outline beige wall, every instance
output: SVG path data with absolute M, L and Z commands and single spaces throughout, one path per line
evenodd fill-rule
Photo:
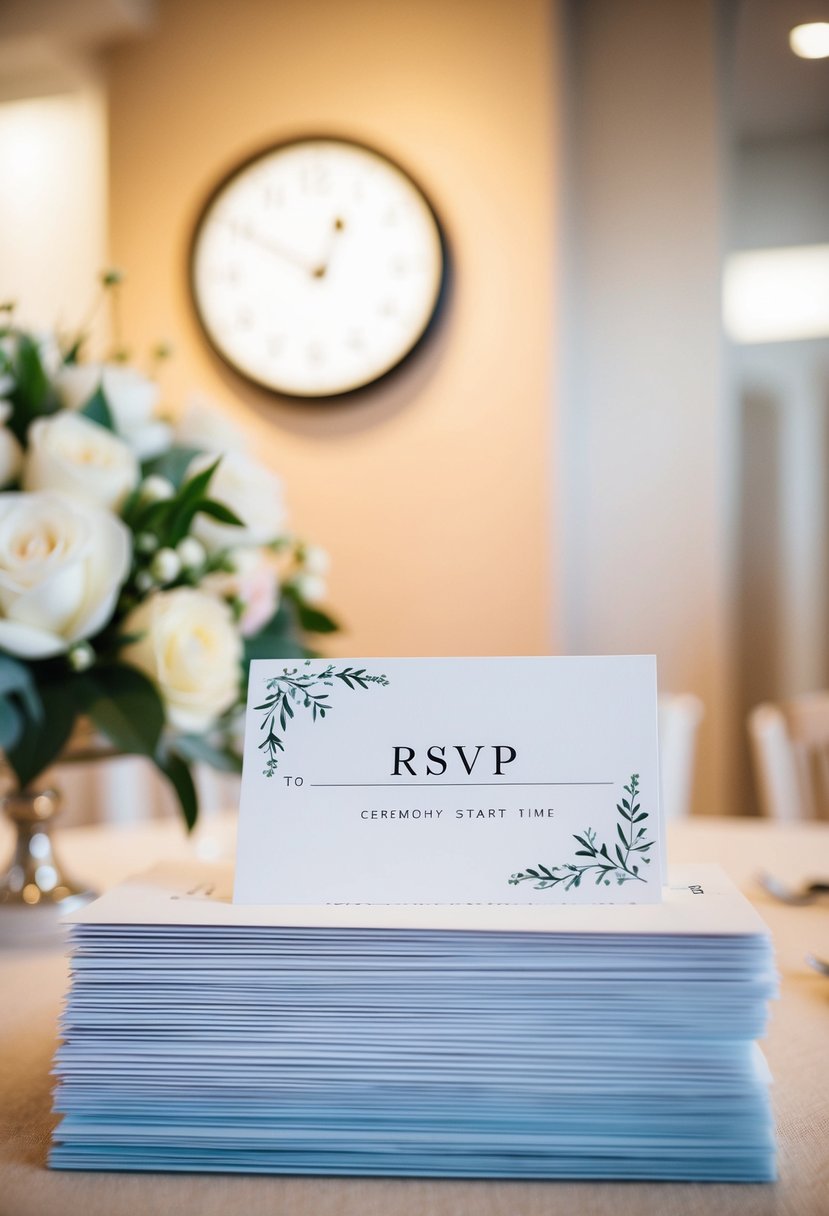
M 545 653 L 552 647 L 548 585 L 551 556 L 548 503 L 554 206 L 554 59 L 549 0 L 348 0 L 161 0 L 157 27 L 148 39 L 115 50 L 108 64 L 111 105 L 111 239 L 114 260 L 128 272 L 125 328 L 139 354 L 161 336 L 173 340 L 179 354 L 165 377 L 170 398 L 177 401 L 194 388 L 205 390 L 252 429 L 263 454 L 284 476 L 296 528 L 334 554 L 331 601 L 351 628 L 334 646 L 355 654 Z M 233 163 L 270 141 L 307 131 L 341 133 L 374 142 L 408 167 L 430 193 L 447 227 L 456 265 L 455 293 L 438 341 L 402 375 L 361 402 L 328 408 L 289 406 L 243 385 L 214 361 L 196 329 L 185 285 L 186 250 L 192 225 L 207 191 Z

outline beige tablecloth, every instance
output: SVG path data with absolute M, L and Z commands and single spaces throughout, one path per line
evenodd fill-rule
M 672 825 L 669 856 L 676 861 L 719 861 L 755 902 L 773 932 L 783 984 L 765 1048 L 775 1079 L 780 1181 L 773 1185 L 736 1185 L 319 1179 L 70 1173 L 48 1171 L 45 1162 L 52 1123 L 49 1072 L 56 1039 L 56 1019 L 66 984 L 66 965 L 59 948 L 5 947 L 0 957 L 0 1216 L 167 1216 L 226 1214 L 230 1216 L 411 1216 L 548 1216 L 557 1212 L 575 1216 L 730 1216 L 827 1216 L 829 1212 L 829 982 L 808 969 L 803 960 L 806 950 L 829 957 L 829 905 L 795 909 L 774 904 L 751 883 L 756 870 L 766 868 L 786 879 L 829 874 L 829 825 L 776 826 L 766 822 L 700 820 Z M 216 818 L 192 842 L 185 841 L 176 823 L 159 823 L 143 828 L 97 828 L 66 831 L 60 841 L 64 862 L 100 888 L 158 860 L 198 850 L 206 857 L 228 850 L 233 829 L 230 819 Z M 9 838 L 0 831 L 0 852 L 6 853 Z

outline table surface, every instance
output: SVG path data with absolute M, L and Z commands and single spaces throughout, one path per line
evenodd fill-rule
M 829 1208 L 829 981 L 809 969 L 803 960 L 807 950 L 829 959 L 829 902 L 801 909 L 775 904 L 752 881 L 761 868 L 791 882 L 829 873 L 829 824 L 778 825 L 765 821 L 697 819 L 671 825 L 668 856 L 675 861 L 719 862 L 757 906 L 773 934 L 783 988 L 764 1047 L 775 1081 L 773 1092 L 779 1143 L 779 1181 L 772 1185 L 465 1181 L 142 1175 L 49 1171 L 45 1163 L 52 1126 L 50 1064 L 56 1041 L 56 1021 L 68 978 L 62 947 L 0 945 L 0 1216 L 114 1216 L 177 1213 L 313 1216 L 539 1216 L 568 1211 L 576 1216 L 688 1216 L 705 1213 L 711 1216 L 828 1216 Z M 58 836 L 59 855 L 69 870 L 102 889 L 161 859 L 227 854 L 232 847 L 233 820 L 218 815 L 188 841 L 174 820 L 137 827 L 72 829 Z M 10 836 L 0 828 L 0 856 L 7 854 Z

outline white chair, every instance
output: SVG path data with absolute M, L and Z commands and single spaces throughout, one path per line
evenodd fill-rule
M 704 712 L 703 702 L 693 694 L 660 695 L 658 705 L 658 718 L 660 773 L 663 811 L 666 821 L 684 817 L 690 814 L 695 766 L 697 734 Z
M 754 708 L 747 718 L 755 776 L 763 815 L 780 820 L 829 819 L 829 693 L 819 692 L 783 701 L 777 704 L 765 703 Z

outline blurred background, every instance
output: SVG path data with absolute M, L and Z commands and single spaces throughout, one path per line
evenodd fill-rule
M 163 339 L 176 349 L 163 380 L 171 405 L 201 391 L 251 433 L 258 452 L 283 476 L 297 527 L 332 553 L 331 600 L 347 627 L 329 649 L 348 656 L 656 652 L 662 693 L 694 694 L 703 705 L 691 804 L 698 814 L 751 814 L 759 809 L 745 727 L 752 706 L 825 687 L 829 681 L 827 531 L 829 520 L 829 60 L 818 33 L 792 51 L 791 29 L 829 18 L 813 0 L 301 0 L 6 0 L 0 9 L 0 298 L 17 300 L 21 323 L 70 328 L 86 316 L 102 266 L 124 269 L 123 328 L 136 358 Z M 309 132 L 343 136 L 381 148 L 416 178 L 442 218 L 454 264 L 450 297 L 427 344 L 393 376 L 354 397 L 326 404 L 298 404 L 255 388 L 215 358 L 198 327 L 188 284 L 188 248 L 209 191 L 240 161 L 270 144 Z

